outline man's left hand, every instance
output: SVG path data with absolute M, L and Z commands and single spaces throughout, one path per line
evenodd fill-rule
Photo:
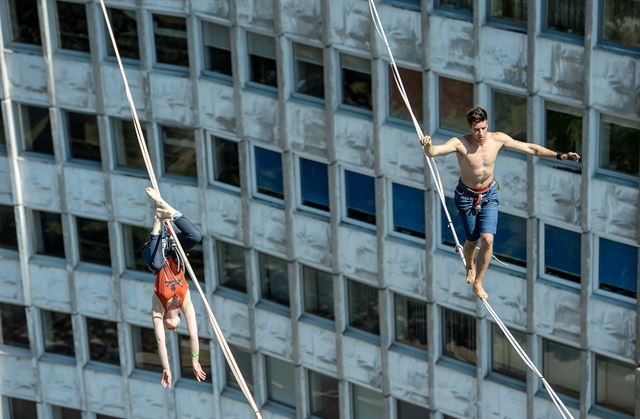
M 206 378 L 206 374 L 202 368 L 199 362 L 196 358 L 194 358 L 192 364 L 192 366 L 195 378 L 199 381 L 204 381 Z
M 580 156 L 577 153 L 573 152 L 562 153 L 560 160 L 569 160 L 576 161 L 576 162 L 580 160 Z

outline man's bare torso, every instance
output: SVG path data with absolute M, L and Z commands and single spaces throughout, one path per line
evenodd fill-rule
M 488 132 L 486 140 L 481 143 L 474 141 L 469 134 L 458 138 L 461 144 L 457 149 L 456 155 L 460 169 L 460 177 L 463 183 L 467 186 L 474 189 L 484 188 L 490 185 L 494 177 L 494 172 L 495 164 L 498 152 L 504 143 L 499 133 L 493 132 Z

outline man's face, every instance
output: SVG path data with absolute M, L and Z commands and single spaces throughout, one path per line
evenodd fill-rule
M 487 131 L 488 125 L 486 119 L 485 121 L 477 122 L 471 124 L 470 129 L 470 133 L 473 140 L 477 142 L 481 143 L 485 141 L 487 137 Z

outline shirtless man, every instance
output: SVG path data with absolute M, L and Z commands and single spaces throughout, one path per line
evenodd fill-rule
M 487 113 L 483 108 L 477 107 L 470 110 L 466 115 L 470 130 L 465 136 L 450 138 L 442 145 L 433 145 L 430 136 L 423 136 L 420 141 L 426 154 L 431 157 L 446 155 L 455 152 L 460 170 L 460 177 L 455 192 L 455 203 L 464 228 L 466 240 L 463 247 L 463 252 L 466 263 L 466 281 L 473 285 L 473 289 L 480 299 L 489 297 L 481 285 L 493 252 L 493 240 L 497 229 L 498 209 L 498 187 L 494 178 L 494 168 L 498 152 L 502 148 L 542 157 L 579 161 L 580 157 L 576 152 L 558 153 L 539 145 L 515 140 L 504 132 L 488 132 Z M 480 248 L 475 265 L 473 258 L 478 239 L 480 242 Z

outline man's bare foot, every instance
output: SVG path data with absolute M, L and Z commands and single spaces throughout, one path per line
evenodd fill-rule
M 466 280 L 467 284 L 470 284 L 475 282 L 475 267 L 471 267 L 470 270 L 468 267 L 466 275 Z
M 176 210 L 167 203 L 159 194 L 156 190 L 151 187 L 147 187 L 145 191 L 154 202 L 155 200 L 157 210 L 167 214 L 162 218 L 171 218 L 176 211 Z
M 476 295 L 481 299 L 486 300 L 488 297 L 488 295 L 484 290 L 480 281 L 474 281 L 473 284 L 473 290 Z

